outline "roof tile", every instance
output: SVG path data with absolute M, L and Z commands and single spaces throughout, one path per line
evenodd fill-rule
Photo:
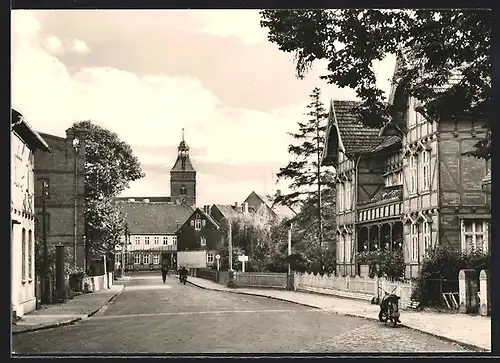
M 130 234 L 174 234 L 177 230 L 177 226 L 181 226 L 189 218 L 193 212 L 192 208 L 180 205 L 176 205 L 171 203 L 139 202 L 125 202 L 117 201 L 121 204 L 127 223 Z

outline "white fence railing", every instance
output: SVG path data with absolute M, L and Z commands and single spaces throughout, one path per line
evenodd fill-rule
M 327 291 L 330 289 L 333 295 L 337 291 L 370 295 L 376 297 L 382 297 L 385 291 L 392 292 L 401 297 L 401 303 L 406 304 L 411 301 L 412 287 L 411 282 L 391 281 L 384 278 L 375 278 L 355 276 L 356 277 L 345 276 L 323 275 L 323 276 L 310 273 L 301 274 L 295 273 L 294 278 L 294 290 L 322 289 Z

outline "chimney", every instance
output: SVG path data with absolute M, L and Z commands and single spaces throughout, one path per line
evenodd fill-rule
M 276 197 L 282 196 L 281 195 L 281 191 L 279 188 L 276 192 Z
M 151 201 L 148 199 L 143 199 L 143 202 L 148 203 Z
M 249 211 L 248 206 L 248 202 L 245 202 L 243 205 L 243 211 L 244 213 L 248 213 Z
M 237 202 L 235 202 L 234 207 L 235 210 L 238 211 L 239 211 L 239 203 Z

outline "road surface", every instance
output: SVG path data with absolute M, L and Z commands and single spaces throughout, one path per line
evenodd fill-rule
M 136 273 L 125 285 L 124 290 L 101 312 L 74 325 L 13 336 L 12 350 L 18 353 L 105 353 L 305 353 L 352 352 L 466 352 L 463 348 L 427 335 L 404 328 L 393 328 L 378 322 L 343 316 L 290 303 L 260 297 L 205 290 L 189 284 L 182 286 L 174 276 L 169 276 L 163 285 L 160 274 Z

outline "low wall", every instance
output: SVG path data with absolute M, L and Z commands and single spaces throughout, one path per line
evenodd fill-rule
M 287 289 L 287 273 L 273 273 L 251 272 L 235 272 L 234 285 L 236 287 L 248 287 L 271 288 L 276 288 Z
M 409 304 L 411 300 L 412 288 L 411 282 L 390 281 L 384 278 L 375 278 L 355 276 L 345 276 L 323 275 L 308 273 L 302 274 L 294 273 L 294 289 L 299 290 L 312 291 L 316 289 L 320 289 L 327 294 L 329 289 L 333 296 L 336 291 L 359 294 L 369 295 L 375 297 L 382 297 L 385 291 L 392 292 L 401 297 L 401 301 L 402 306 Z
M 110 272 L 105 275 L 94 276 L 90 276 L 84 277 L 82 281 L 83 286 L 83 291 L 90 291 L 94 292 L 110 288 L 113 286 L 113 272 Z M 88 284 L 87 288 L 84 287 Z

